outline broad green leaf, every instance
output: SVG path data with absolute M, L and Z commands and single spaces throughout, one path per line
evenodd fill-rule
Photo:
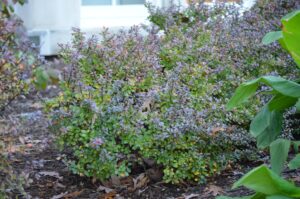
M 268 106 L 269 110 L 271 111 L 273 110 L 282 111 L 292 106 L 294 106 L 298 99 L 296 98 L 286 96 L 281 94 L 278 94 L 275 96 L 269 101 Z
M 296 106 L 296 111 L 299 112 L 300 112 L 300 99 L 298 99 L 298 100 L 295 106 Z
M 266 34 L 262 40 L 262 43 L 265 45 L 267 45 L 276 41 L 282 38 L 283 38 L 283 36 L 282 31 L 272 31 L 274 32 L 270 32 Z
M 297 154 L 296 157 L 295 157 L 290 161 L 289 166 L 290 169 L 296 169 L 300 168 L 300 154 Z
M 300 84 L 296 83 L 292 81 L 286 80 L 280 77 L 270 76 L 264 76 L 254 80 L 241 84 L 237 89 L 235 93 L 230 100 L 227 105 L 227 109 L 231 109 L 236 106 L 240 105 L 253 95 L 257 89 L 259 85 L 259 83 L 263 83 L 269 86 L 275 90 L 277 92 L 283 95 L 294 98 L 300 98 Z
M 287 50 L 288 51 L 289 51 L 284 41 L 284 38 L 283 37 L 278 40 L 278 41 L 283 49 Z
M 251 97 L 256 91 L 258 87 L 258 85 L 255 81 L 257 80 L 253 81 L 252 81 L 241 84 L 236 90 L 235 93 L 228 103 L 227 105 L 227 109 L 231 110 L 233 108 L 241 104 L 246 101 L 247 101 L 247 99 Z M 252 83 L 253 82 L 255 83 Z
M 300 66 L 300 30 L 299 26 L 300 22 L 300 10 L 297 10 L 293 12 L 288 14 L 284 17 L 283 17 L 281 21 L 283 25 L 282 31 L 283 35 L 283 39 L 286 46 L 286 47 L 294 59 L 298 66 L 299 68 Z
M 283 22 L 284 21 L 288 21 L 292 19 L 298 15 L 300 14 L 300 10 L 296 10 L 287 14 L 283 17 L 282 17 L 281 21 Z
M 293 198 L 285 196 L 279 195 L 275 195 L 273 196 L 267 196 L 266 199 L 293 199 Z
M 244 186 L 247 188 L 263 194 L 272 196 L 273 195 L 281 195 L 294 198 L 300 197 L 300 188 L 297 187 L 293 184 L 285 180 L 272 171 L 268 169 L 265 165 L 262 165 L 250 171 L 234 184 L 233 188 L 238 188 L 236 187 Z
M 287 160 L 288 155 L 291 143 L 291 141 L 289 140 L 282 139 L 278 139 L 273 142 L 272 142 L 270 146 L 271 162 L 271 167 L 274 172 L 279 175 L 282 171 L 284 167 L 284 165 Z
M 283 118 L 283 113 L 279 111 L 273 110 L 275 111 L 269 111 L 267 104 L 255 117 L 252 121 L 250 127 L 250 133 L 256 138 L 257 142 L 257 146 L 260 148 L 264 148 L 268 146 L 275 140 L 276 140 L 281 131 Z
M 271 87 L 276 91 L 282 94 L 283 95 L 290 96 L 288 97 L 300 98 L 300 84 L 296 83 L 297 82 L 287 80 L 280 77 L 270 76 L 264 76 L 259 78 L 255 81 L 258 83 L 260 82 L 265 84 Z
M 300 141 L 292 141 L 293 148 L 296 153 L 300 152 L 299 151 Z

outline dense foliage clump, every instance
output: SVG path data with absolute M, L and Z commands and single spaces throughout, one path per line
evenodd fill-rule
M 38 55 L 35 47 L 30 41 L 26 34 L 26 31 L 20 18 L 17 17 L 13 12 L 13 7 L 15 3 L 24 4 L 24 0 L 15 0 L 11 1 L 5 0 L 0 1 L 0 119 L 7 117 L 4 113 L 4 109 L 16 98 L 21 94 L 27 92 L 30 86 L 29 84 L 32 79 L 32 70 L 38 66 L 41 62 L 41 60 Z M 14 172 L 7 159 L 7 146 L 4 138 L 11 132 L 8 129 L 7 132 L 2 120 L 0 127 L 0 182 L 0 198 L 13 198 L 16 193 L 20 193 L 26 198 L 26 194 L 23 188 L 23 179 L 19 173 Z
M 37 53 L 33 44 L 29 40 L 27 36 L 21 20 L 11 12 L 12 7 L 5 1 L 1 2 L 2 9 L 0 13 L 0 94 L 0 110 L 3 110 L 11 101 L 22 93 L 27 89 L 30 76 L 32 70 L 41 62 L 38 58 Z M 24 1 L 20 1 L 21 3 Z
M 272 50 L 259 44 L 264 33 L 276 26 L 277 21 L 268 21 L 261 13 L 259 6 L 250 12 L 245 13 L 243 17 L 238 17 L 239 13 L 231 8 L 219 6 L 215 9 L 199 4 L 185 10 L 189 13 L 195 12 L 198 5 L 206 17 L 192 17 L 192 24 L 170 17 L 163 18 L 158 27 L 151 26 L 142 31 L 137 27 L 114 34 L 104 31 L 101 35 L 101 43 L 94 37 L 88 39 L 78 30 L 74 31 L 73 43 L 62 47 L 61 57 L 69 67 L 64 73 L 64 79 L 61 83 L 62 92 L 59 97 L 47 103 L 47 108 L 53 111 L 53 125 L 59 132 L 61 145 L 71 148 L 75 158 L 71 161 L 71 168 L 78 173 L 102 179 L 106 179 L 113 175 L 124 176 L 130 174 L 136 167 L 143 168 L 156 167 L 162 170 L 166 182 L 178 183 L 187 180 L 201 182 L 230 165 L 233 161 L 252 158 L 255 154 L 252 140 L 246 132 L 251 119 L 264 99 L 256 98 L 254 107 L 246 104 L 246 108 L 236 109 L 232 112 L 226 111 L 225 106 L 234 90 L 240 82 L 266 73 L 287 76 L 294 70 L 293 63 L 287 55 L 275 44 Z M 157 34 L 163 29 L 164 34 Z M 155 17 L 154 13 L 149 17 Z

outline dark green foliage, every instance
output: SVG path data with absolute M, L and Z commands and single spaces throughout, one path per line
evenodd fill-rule
M 239 197 L 232 198 L 230 197 L 218 197 L 218 199 L 256 199 L 267 199 L 271 198 L 278 199 L 291 199 L 300 197 L 300 188 L 297 187 L 292 183 L 283 179 L 275 173 L 273 171 L 269 170 L 267 166 L 263 165 L 252 170 L 244 176 L 238 181 L 234 184 L 233 188 L 238 188 L 236 187 L 244 186 L 256 192 L 253 196 Z

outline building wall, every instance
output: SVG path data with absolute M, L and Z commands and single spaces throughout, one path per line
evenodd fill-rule
M 80 18 L 81 0 L 28 0 L 24 6 L 17 6 L 15 9 L 16 13 L 21 17 L 28 31 L 29 36 L 33 37 L 39 41 L 40 49 L 40 53 L 43 55 L 52 55 L 58 53 L 58 43 L 65 43 L 70 41 L 71 37 L 71 27 L 80 27 Z
M 80 0 L 30 0 L 23 6 L 18 6 L 16 11 L 21 17 L 25 22 L 25 26 L 29 29 L 33 29 L 35 28 L 40 29 L 44 28 L 55 29 L 63 29 L 67 27 L 75 26 L 79 26 L 80 20 Z
M 38 42 L 40 46 L 40 53 L 43 55 L 52 55 L 57 54 L 58 50 L 59 50 L 58 43 L 66 43 L 71 41 L 71 31 L 72 27 L 77 27 L 90 34 L 99 32 L 102 26 L 109 27 L 111 31 L 116 31 L 122 28 L 128 28 L 134 24 L 147 23 L 146 19 L 148 14 L 146 8 L 142 5 L 103 6 L 90 6 L 82 5 L 81 0 L 27 0 L 27 3 L 23 6 L 17 6 L 15 9 L 17 14 L 22 18 L 30 36 L 35 38 Z M 146 0 L 158 6 L 168 6 L 170 1 L 171 0 Z M 255 0 L 245 0 L 244 9 L 247 9 L 253 5 Z M 186 6 L 189 0 L 176 0 L 174 1 Z M 220 1 L 218 0 L 207 0 L 211 2 Z M 111 0 L 115 2 L 118 0 Z

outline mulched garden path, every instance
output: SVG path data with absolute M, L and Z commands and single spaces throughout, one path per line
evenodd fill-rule
M 222 194 L 230 196 L 239 196 L 251 193 L 243 188 L 233 190 L 230 189 L 232 184 L 255 165 L 250 166 L 244 165 L 244 169 L 232 169 L 225 172 L 208 181 L 207 185 L 196 185 L 184 184 L 176 186 L 163 183 L 159 177 L 155 177 L 158 172 L 150 169 L 139 174 L 123 178 L 114 178 L 109 181 L 101 183 L 90 178 L 80 176 L 71 173 L 64 162 L 64 154 L 58 150 L 55 144 L 55 136 L 49 132 L 47 118 L 42 110 L 42 101 L 48 98 L 55 96 L 58 92 L 56 88 L 52 88 L 40 94 L 33 93 L 29 96 L 22 96 L 11 104 L 0 117 L 0 139 L 5 142 L 6 146 L 5 151 L 8 156 L 8 161 L 14 172 L 18 174 L 17 178 L 24 179 L 24 189 L 27 195 L 21 194 L 11 189 L 15 198 L 67 199 L 75 198 L 108 199 L 118 198 L 146 199 L 207 199 L 214 198 L 218 195 Z M 4 177 L 0 175 L 0 183 Z

